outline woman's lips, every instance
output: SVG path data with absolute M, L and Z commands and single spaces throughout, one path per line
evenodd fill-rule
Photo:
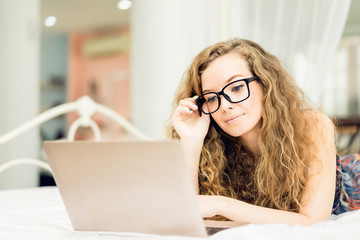
M 228 125 L 229 124 L 236 121 L 237 120 L 242 116 L 246 114 L 244 113 L 239 115 L 233 116 L 232 116 L 226 119 L 225 121 Z

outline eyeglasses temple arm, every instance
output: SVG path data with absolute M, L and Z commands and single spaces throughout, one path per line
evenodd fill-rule
M 199 101 L 199 99 L 198 97 L 195 101 L 198 107 L 199 116 L 201 117 L 202 113 Z

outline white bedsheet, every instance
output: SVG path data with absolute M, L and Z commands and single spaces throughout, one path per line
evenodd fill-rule
M 91 239 L 130 239 L 134 240 L 153 239 L 200 239 L 196 238 L 173 236 L 160 236 L 131 233 L 101 233 L 77 232 L 72 230 L 72 227 L 59 193 L 57 187 L 48 187 L 44 188 L 36 188 L 12 190 L 4 190 L 0 191 L 0 239 L 5 240 L 42 239 L 46 240 Z M 328 221 L 315 224 L 311 226 L 288 226 L 284 224 L 248 225 L 231 229 L 227 229 L 209 237 L 211 239 L 229 239 L 250 240 L 263 239 L 267 240 L 274 239 L 297 239 L 301 240 L 338 239 L 360 239 L 360 211 L 355 211 L 335 217 Z

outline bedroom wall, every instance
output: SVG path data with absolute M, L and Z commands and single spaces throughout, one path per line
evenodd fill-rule
M 37 115 L 39 111 L 39 32 L 38 25 L 39 9 L 39 4 L 38 0 L 0 0 L 0 97 L 0 135 L 16 127 Z M 7 143 L 0 146 L 0 163 L 19 157 L 38 157 L 39 143 L 38 130 L 34 129 Z M 0 188 L 36 186 L 37 182 L 37 169 L 32 166 L 19 166 L 8 170 L 0 175 Z
M 169 118 L 176 88 L 184 72 L 196 54 L 206 46 L 226 38 L 226 34 L 222 33 L 220 25 L 215 25 L 209 26 L 206 22 L 207 13 L 212 11 L 217 12 L 218 5 L 214 4 L 210 4 L 206 5 L 207 9 L 204 9 L 204 1 L 182 0 L 184 1 L 144 1 L 140 3 L 134 0 L 131 12 L 131 18 L 130 22 L 131 26 L 132 41 L 131 48 L 131 95 L 131 113 L 134 124 L 137 127 L 150 137 L 154 139 L 164 139 L 163 128 L 165 122 Z M 192 20 L 197 18 L 197 22 Z M 209 31 L 210 26 L 213 31 Z
M 185 68 L 184 61 L 184 40 L 182 31 L 183 27 L 183 23 L 179 20 L 183 18 L 181 9 L 184 5 L 180 2 L 150 1 L 149 3 L 145 2 L 138 4 L 134 2 L 132 9 L 131 30 L 132 28 L 131 69 L 131 107 L 134 124 L 146 134 L 152 138 L 161 139 L 162 137 L 161 132 L 162 124 L 169 115 L 171 110 L 170 105 L 174 95 L 176 84 Z M 168 34 L 174 32 L 174 29 L 178 30 L 173 34 Z M 167 9 L 163 12 L 161 9 Z

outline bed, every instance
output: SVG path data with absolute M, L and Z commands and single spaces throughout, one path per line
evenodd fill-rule
M 4 190 L 0 191 L 0 231 L 1 239 L 11 239 L 15 240 L 36 239 L 68 240 L 73 239 L 97 239 L 101 240 L 110 239 L 182 239 L 197 239 L 197 238 L 173 236 L 165 236 L 147 235 L 132 233 L 99 233 L 79 232 L 73 231 L 59 192 L 56 187 L 40 187 L 35 188 Z M 300 239 L 313 240 L 326 239 L 360 239 L 360 211 L 355 211 L 334 217 L 328 221 L 318 223 L 311 226 L 289 226 L 282 224 L 247 225 L 231 229 L 224 230 L 209 237 L 211 239 L 229 239 L 252 240 L 261 239 L 265 240 L 276 239 Z
M 17 189 L 0 190 L 0 239 L 11 239 L 15 240 L 30 239 L 60 239 L 64 240 L 71 239 L 168 239 L 198 239 L 189 237 L 151 235 L 132 233 L 111 233 L 89 232 L 79 232 L 73 230 L 58 190 L 56 186 L 50 187 L 37 187 Z M 330 220 L 318 223 L 311 226 L 288 226 L 284 224 L 246 225 L 221 231 L 209 237 L 211 239 L 239 239 L 243 240 L 272 239 L 360 239 L 360 210 L 332 217 Z M 18 136 L 32 128 L 59 115 L 74 111 L 78 112 L 79 118 L 71 125 L 68 135 L 68 140 L 74 140 L 75 132 L 80 126 L 89 127 L 94 131 L 95 140 L 101 141 L 100 129 L 90 117 L 96 112 L 101 113 L 114 120 L 137 138 L 144 140 L 151 140 L 147 136 L 137 129 L 129 122 L 120 115 L 104 106 L 98 104 L 85 96 L 76 101 L 58 106 L 43 113 L 21 126 L 0 136 L 0 145 Z M 47 162 L 37 159 L 23 159 L 11 159 L 0 166 L 0 174 L 13 166 L 21 164 L 31 164 L 51 172 Z

